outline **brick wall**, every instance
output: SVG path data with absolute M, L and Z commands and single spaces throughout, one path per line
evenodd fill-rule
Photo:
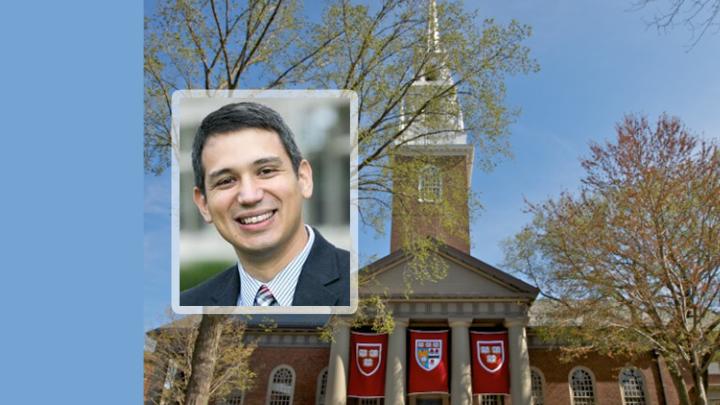
M 622 405 L 621 393 L 618 376 L 622 368 L 632 366 L 640 370 L 643 376 L 645 384 L 646 400 L 648 405 L 664 405 L 657 362 L 650 354 L 632 359 L 618 359 L 592 354 L 567 363 L 560 361 L 560 351 L 556 349 L 530 348 L 530 366 L 540 370 L 544 378 L 545 405 L 571 405 L 568 380 L 570 372 L 575 366 L 583 366 L 591 371 L 595 379 L 596 405 Z M 245 405 L 265 404 L 270 374 L 278 365 L 288 365 L 293 368 L 296 377 L 293 404 L 298 405 L 315 405 L 318 377 L 321 371 L 327 367 L 329 358 L 329 348 L 317 347 L 273 347 L 263 346 L 256 349 L 251 360 L 251 366 L 257 375 L 253 389 L 245 394 Z M 146 357 L 145 368 L 145 396 L 146 402 L 154 391 L 161 387 L 163 374 L 152 369 L 150 359 Z M 668 405 L 679 405 L 679 399 L 666 368 L 661 361 L 661 369 L 667 384 L 664 394 Z
M 552 405 L 571 405 L 568 380 L 570 372 L 575 366 L 582 366 L 590 370 L 595 378 L 595 389 L 597 405 L 622 405 L 621 393 L 618 377 L 620 371 L 625 367 L 632 366 L 640 370 L 643 376 L 645 384 L 646 400 L 648 405 L 662 405 L 663 401 L 657 365 L 650 354 L 633 359 L 614 359 L 594 354 L 566 363 L 559 361 L 560 354 L 559 350 L 543 349 L 530 349 L 530 365 L 540 370 L 544 376 L 545 404 Z M 246 404 L 264 404 L 266 399 L 268 383 L 271 371 L 280 364 L 290 365 L 295 370 L 296 378 L 294 405 L 314 405 L 318 376 L 327 365 L 329 357 L 329 348 L 297 348 L 263 347 L 258 349 L 253 357 L 252 366 L 257 373 L 256 385 L 253 390 L 246 395 Z M 679 405 L 674 387 L 669 387 L 667 405 Z
M 274 368 L 282 364 L 288 365 L 294 369 L 296 378 L 293 405 L 314 405 L 318 379 L 321 371 L 328 365 L 329 357 L 329 348 L 313 348 L 307 347 L 303 348 L 281 347 L 258 347 L 251 358 L 251 367 L 256 373 L 255 387 L 245 395 L 245 404 L 265 404 L 270 374 Z
M 639 369 L 643 376 L 645 384 L 646 401 L 648 405 L 663 405 L 663 398 L 657 364 L 650 354 L 632 359 L 626 359 L 610 358 L 594 354 L 579 358 L 568 363 L 560 361 L 560 350 L 542 349 L 530 349 L 530 364 L 541 371 L 545 380 L 545 404 L 560 405 L 570 405 L 569 377 L 571 370 L 577 366 L 582 366 L 590 370 L 595 378 L 595 390 L 597 405 L 617 405 L 622 404 L 621 393 L 618 376 L 622 368 L 631 366 Z M 666 390 L 668 405 L 675 405 L 679 403 L 674 387 L 672 390 Z
M 469 234 L 469 217 L 467 183 L 468 179 L 467 160 L 465 156 L 445 156 L 438 158 L 424 158 L 427 164 L 431 164 L 437 167 L 442 173 L 443 188 L 442 197 L 453 212 L 454 220 L 452 224 L 445 228 L 438 213 L 430 216 L 421 215 L 423 203 L 418 202 L 418 176 L 416 172 L 408 178 L 394 179 L 397 183 L 395 189 L 401 188 L 407 196 L 401 200 L 398 196 L 393 198 L 393 216 L 391 224 L 391 252 L 401 248 L 405 242 L 405 238 L 415 239 L 421 236 L 431 236 L 466 253 L 470 253 Z M 408 164 L 415 161 L 416 157 L 408 156 L 396 156 L 395 160 L 400 164 Z M 404 214 L 409 215 L 408 224 L 397 217 Z

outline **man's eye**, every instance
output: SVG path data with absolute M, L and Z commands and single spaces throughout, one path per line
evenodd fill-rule
M 275 168 L 262 168 L 257 172 L 262 176 L 267 176 L 271 175 L 277 171 Z
M 216 182 L 216 186 L 223 186 L 232 183 L 233 179 L 231 178 L 225 178 L 221 179 Z

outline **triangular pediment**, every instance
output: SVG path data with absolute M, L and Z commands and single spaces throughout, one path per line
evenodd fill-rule
M 442 243 L 435 254 L 448 274 L 445 278 L 434 282 L 413 282 L 409 299 L 446 299 L 450 300 L 465 299 L 473 300 L 482 299 L 514 299 L 531 302 L 540 293 L 538 289 L 476 258 Z M 409 270 L 411 257 L 399 250 L 362 269 L 360 275 L 362 282 L 359 291 L 361 297 L 376 294 L 393 298 L 406 298 L 407 289 L 405 275 Z

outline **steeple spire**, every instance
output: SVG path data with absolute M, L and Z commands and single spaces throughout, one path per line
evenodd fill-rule
M 453 48 L 441 45 L 437 4 L 435 0 L 428 0 L 426 47 L 422 47 L 422 37 L 414 50 L 420 53 L 418 60 L 424 62 L 417 73 L 417 78 L 411 85 L 399 108 L 401 136 L 395 141 L 398 146 L 394 152 L 393 160 L 396 167 L 393 171 L 393 189 L 399 193 L 393 195 L 391 243 L 391 252 L 407 245 L 410 241 L 429 236 L 469 254 L 469 223 L 468 192 L 471 182 L 474 146 L 468 143 L 454 81 L 450 70 L 447 49 Z M 443 219 L 446 214 L 453 218 L 452 225 Z
M 452 80 L 450 73 L 445 60 L 446 56 L 440 40 L 440 32 L 438 20 L 437 4 L 435 0 L 428 0 L 427 29 L 426 37 L 427 45 L 427 52 L 430 59 L 425 70 L 425 79 L 429 81 L 447 81 Z
M 402 137 L 396 140 L 397 143 L 416 145 L 421 144 L 441 145 L 446 144 L 466 144 L 467 140 L 455 90 L 449 92 L 444 96 L 436 97 L 407 128 L 406 114 L 411 115 L 416 114 L 419 107 L 427 104 L 427 98 L 444 91 L 449 86 L 453 86 L 453 79 L 447 63 L 447 55 L 440 41 L 440 35 L 437 5 L 435 0 L 428 0 L 427 17 L 427 30 L 426 34 L 427 48 L 420 50 L 426 59 L 419 73 L 419 77 L 412 85 L 407 95 L 403 100 L 400 107 L 400 128 L 405 131 Z
M 428 52 L 435 53 L 441 53 L 440 42 L 440 37 L 438 24 L 436 0 L 430 0 L 429 3 L 428 24 L 427 35 L 427 40 Z

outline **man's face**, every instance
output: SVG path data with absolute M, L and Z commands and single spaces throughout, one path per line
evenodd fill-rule
M 233 245 L 238 255 L 260 257 L 276 253 L 301 238 L 305 231 L 302 219 L 302 206 L 304 199 L 310 198 L 313 189 L 312 174 L 309 163 L 303 159 L 296 175 L 292 167 L 291 161 L 283 146 L 279 137 L 275 132 L 256 128 L 248 128 L 228 133 L 212 135 L 206 142 L 201 156 L 205 174 L 206 191 L 204 197 L 197 187 L 194 191 L 194 200 L 206 222 L 213 223 L 223 238 Z

